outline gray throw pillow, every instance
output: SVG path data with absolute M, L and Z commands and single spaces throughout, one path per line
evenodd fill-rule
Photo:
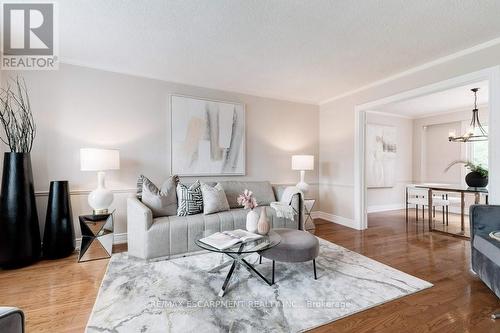
M 230 208 L 223 188 L 219 182 L 215 186 L 211 186 L 208 184 L 202 182 L 201 188 L 203 199 L 203 212 L 205 215 L 229 210 Z
M 145 176 L 141 175 L 139 178 L 138 182 L 142 183 L 141 195 L 141 199 L 144 204 L 151 209 L 154 217 L 171 216 L 177 214 L 177 199 L 176 188 L 178 180 L 178 176 L 172 176 L 162 185 L 160 189 Z
M 178 205 L 177 214 L 179 216 L 184 216 L 198 214 L 203 212 L 203 200 L 200 183 L 198 180 L 189 187 L 183 184 L 178 183 L 177 188 Z

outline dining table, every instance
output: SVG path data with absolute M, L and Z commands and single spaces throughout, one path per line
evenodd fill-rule
M 428 216 L 429 230 L 453 235 L 468 238 L 465 234 L 465 194 L 474 194 L 474 203 L 479 204 L 481 200 L 481 195 L 484 195 L 485 199 L 485 204 L 489 204 L 488 199 L 488 187 L 472 187 L 456 185 L 442 184 L 434 184 L 424 183 L 422 184 L 413 184 L 414 187 L 428 190 L 428 209 L 429 211 Z M 432 224 L 433 218 L 432 210 L 433 204 L 433 198 L 434 192 L 450 192 L 459 193 L 460 197 L 460 210 L 461 232 L 457 234 L 452 233 L 441 230 L 435 229 Z

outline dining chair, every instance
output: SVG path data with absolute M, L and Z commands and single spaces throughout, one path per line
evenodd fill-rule
M 423 207 L 422 208 L 422 220 L 425 220 L 425 211 L 429 204 L 428 199 L 428 190 L 421 188 L 417 188 L 413 186 L 406 186 L 406 224 L 409 220 L 409 211 L 410 205 L 415 205 L 415 216 L 417 223 L 419 218 L 419 206 Z M 432 211 L 433 217 L 435 217 L 436 211 L 436 207 L 442 207 L 443 225 L 448 218 L 448 210 L 449 202 L 446 198 L 446 194 L 434 194 L 432 200 Z

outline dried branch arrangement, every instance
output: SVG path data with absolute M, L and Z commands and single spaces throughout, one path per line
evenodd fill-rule
M 25 81 L 18 76 L 16 79 L 9 79 L 6 88 L 0 88 L 0 121 L 4 131 L 3 135 L 0 135 L 0 140 L 10 148 L 11 152 L 28 153 L 31 151 L 36 133 L 36 127 L 30 105 L 28 93 Z

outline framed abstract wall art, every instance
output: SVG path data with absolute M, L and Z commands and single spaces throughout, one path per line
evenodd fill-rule
M 209 176 L 232 175 L 245 175 L 245 108 L 244 104 L 177 95 L 172 95 L 170 103 L 171 119 L 171 167 L 172 173 L 184 176 Z
M 395 187 L 395 182 L 397 147 L 396 140 L 397 138 L 396 127 L 392 126 L 373 124 L 367 124 L 366 129 L 366 182 L 368 188 L 372 188 Z

